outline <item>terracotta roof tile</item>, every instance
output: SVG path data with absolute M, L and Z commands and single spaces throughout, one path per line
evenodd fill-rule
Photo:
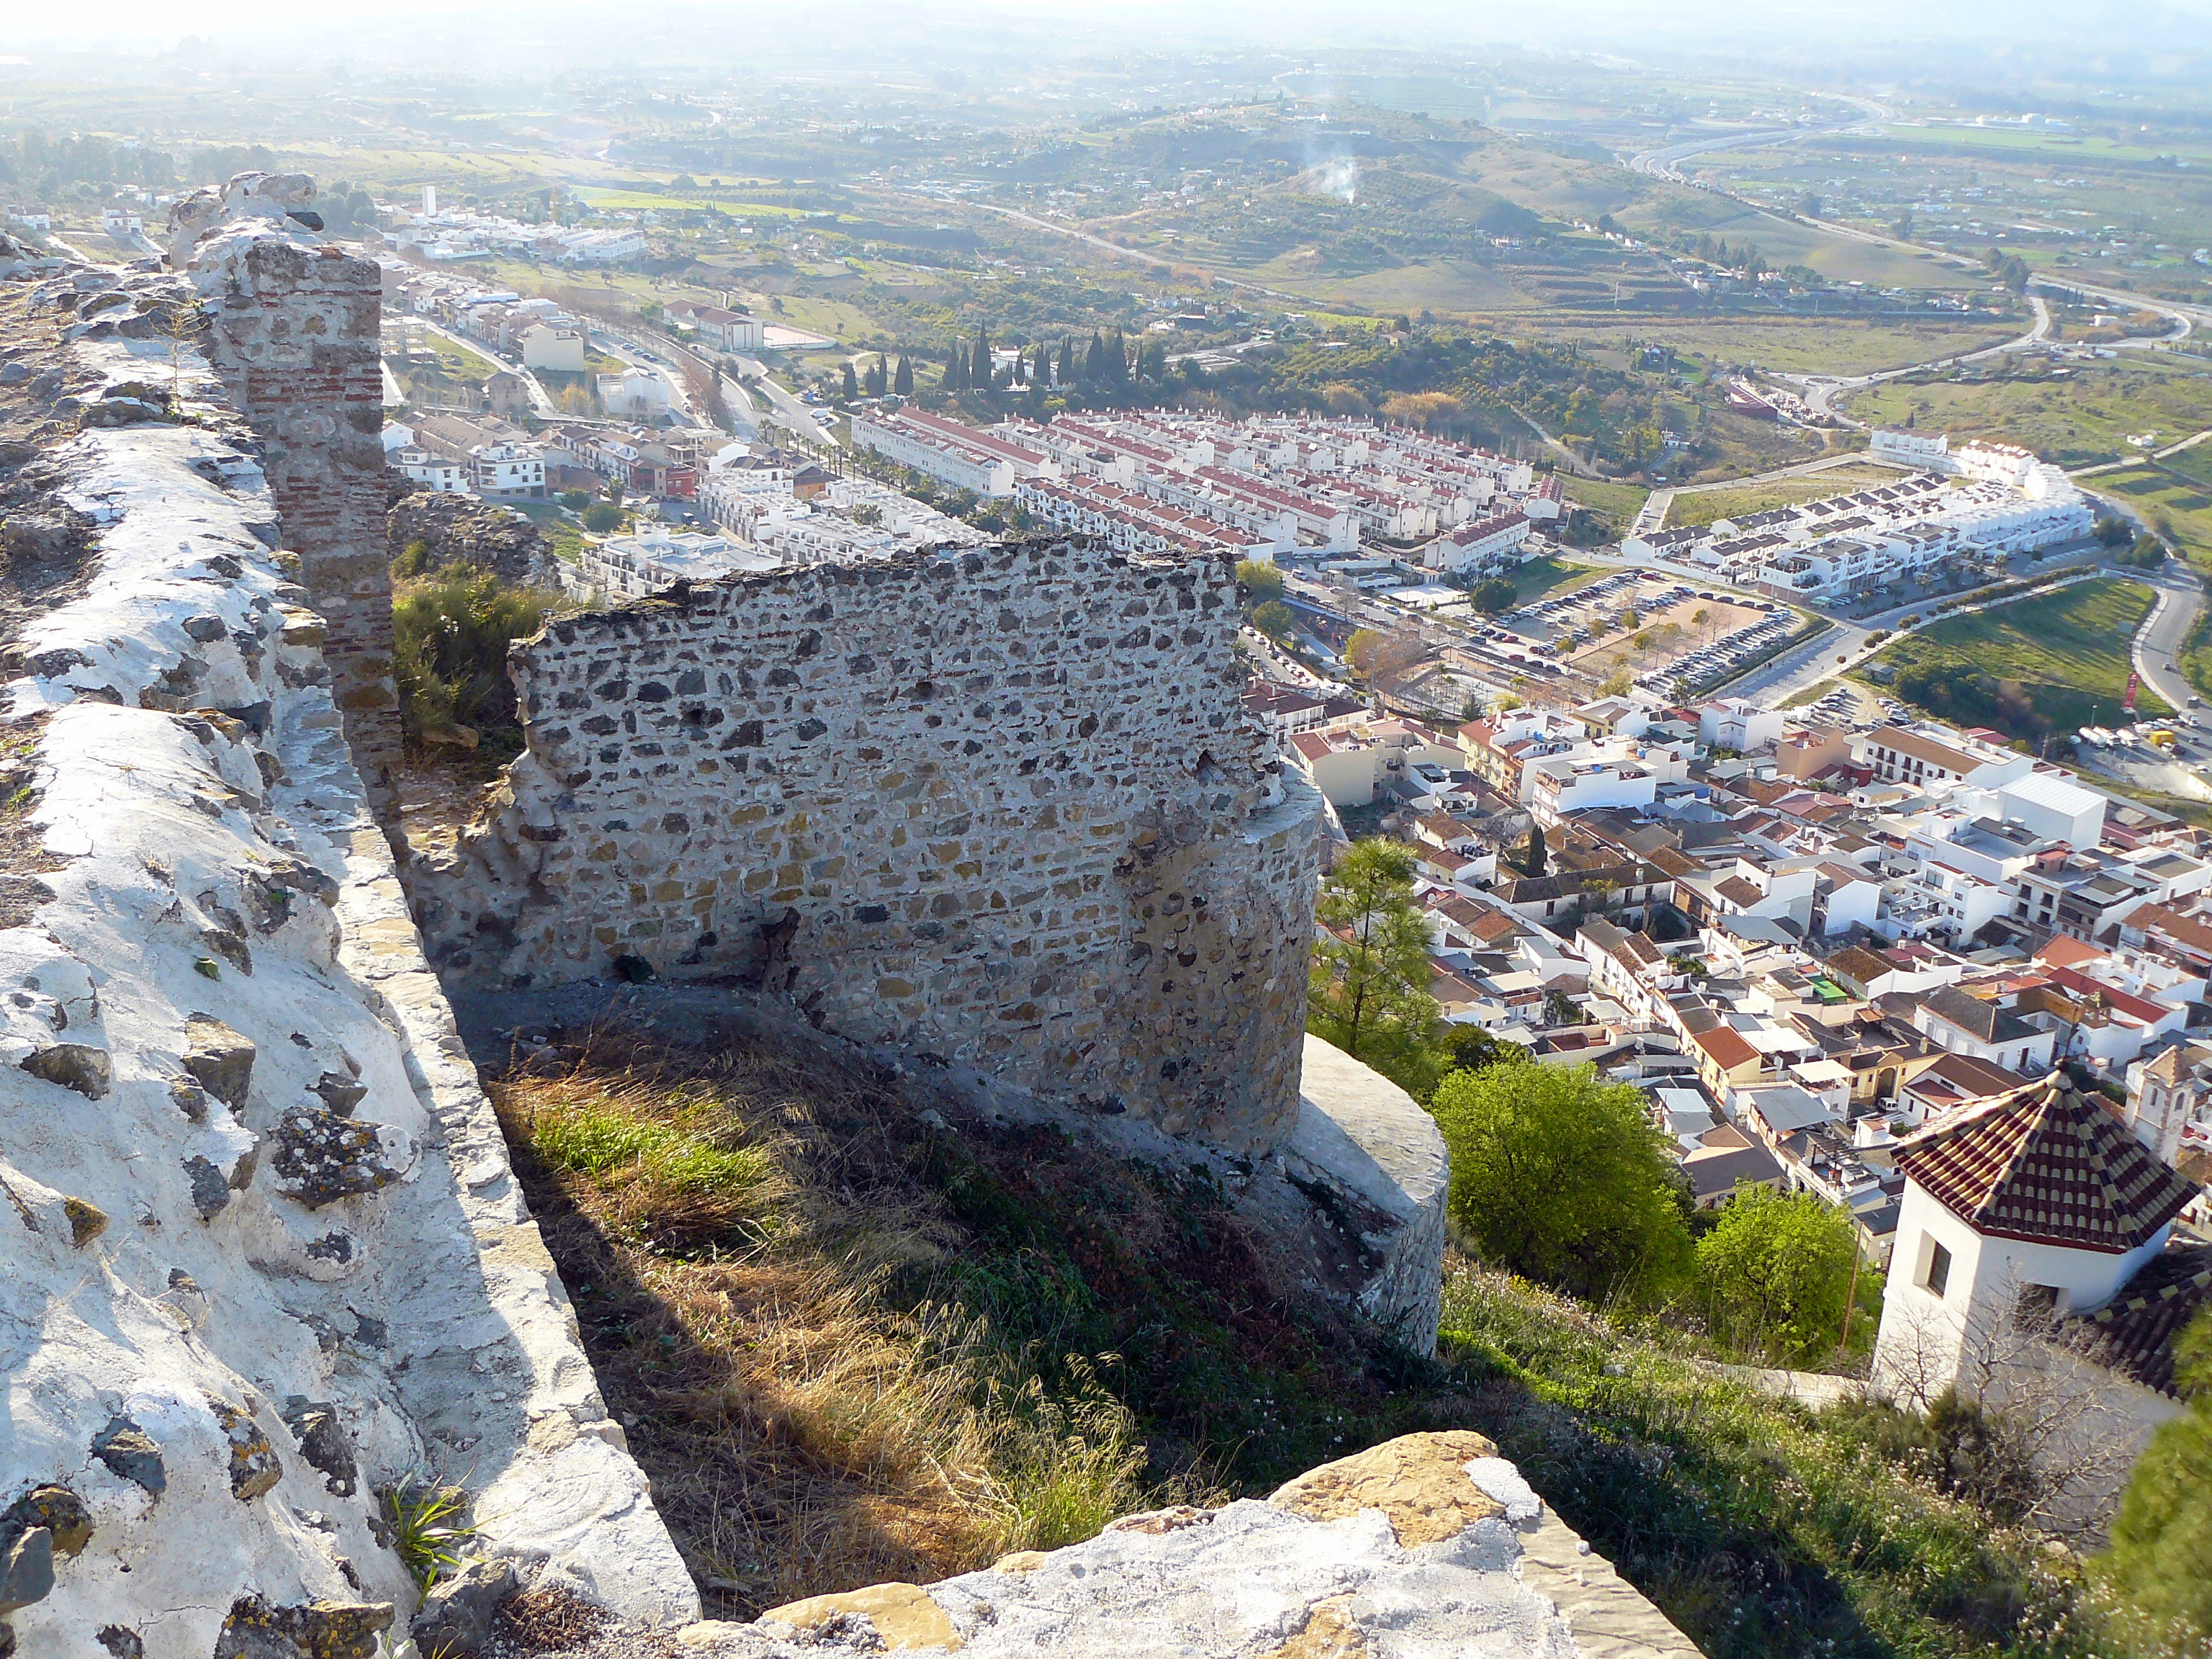
M 2076 1091 L 2062 1073 L 1948 1115 L 1897 1144 L 1896 1165 L 1946 1206 L 1984 1234 L 2122 1254 L 2147 1242 L 2191 1200 L 2197 1189 L 2148 1152 L 2106 1112 Z
M 2201 1309 L 2212 1303 L 2212 1244 L 2172 1244 L 2145 1265 L 2106 1307 L 2057 1322 L 2060 1339 L 2100 1363 L 2160 1393 L 2175 1394 L 2172 1340 Z

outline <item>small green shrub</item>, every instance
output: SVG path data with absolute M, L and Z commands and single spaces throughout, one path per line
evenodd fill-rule
M 711 1194 L 739 1193 L 758 1184 L 768 1174 L 766 1154 L 753 1147 L 724 1148 L 672 1125 L 634 1117 L 588 1102 L 540 1113 L 532 1125 L 532 1144 L 554 1168 L 599 1176 L 633 1164 L 684 1193 Z
M 410 1476 L 380 1494 L 386 1518 L 393 1535 L 393 1547 L 421 1590 L 427 1592 L 447 1571 L 461 1565 L 462 1552 L 479 1530 L 467 1516 L 468 1501 L 465 1493 L 457 1487 L 434 1487 Z
M 394 671 L 402 701 L 403 732 L 409 750 L 420 753 L 426 746 L 488 747 L 494 757 L 509 757 L 520 749 L 520 721 L 514 692 L 506 668 L 508 645 L 538 631 L 548 615 L 564 606 L 558 596 L 505 584 L 490 574 L 460 565 L 398 590 L 394 601 Z

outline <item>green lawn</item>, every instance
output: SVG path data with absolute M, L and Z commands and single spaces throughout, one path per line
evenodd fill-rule
M 1545 557 L 1518 567 L 1507 576 L 1516 586 L 1516 605 L 1529 604 L 1559 591 L 1581 586 L 1599 574 L 1595 567 L 1569 563 L 1553 557 Z
M 1609 522 L 1613 538 L 1626 534 L 1650 492 L 1643 485 L 1580 478 L 1561 475 L 1563 492 L 1570 502 L 1605 518 Z
M 2100 579 L 1974 614 L 1946 620 L 1888 646 L 1873 660 L 1900 671 L 1895 682 L 1882 690 L 1961 725 L 1989 725 L 2012 738 L 2032 741 L 2119 720 L 2130 671 L 2129 641 L 2154 602 L 2154 592 L 2144 584 L 2117 579 Z M 2147 690 L 2138 699 L 2137 713 L 2155 715 L 2172 711 Z
M 1855 465 L 1757 485 L 1676 495 L 1671 505 L 1667 522 L 1669 527 L 1710 524 L 1717 519 L 1744 515 L 1776 507 L 1797 503 L 1897 482 L 1900 475 L 1894 470 L 1868 465 Z

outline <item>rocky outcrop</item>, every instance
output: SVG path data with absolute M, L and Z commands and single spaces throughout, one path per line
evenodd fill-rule
M 403 575 L 425 574 L 459 565 L 489 572 L 508 584 L 550 589 L 559 586 L 556 562 L 542 532 L 529 519 L 509 509 L 460 495 L 417 489 L 398 495 L 386 514 L 386 553 Z
M 1508 1655 L 1539 1659 L 1696 1659 L 1697 1649 L 1552 1514 L 1483 1436 L 1461 1431 L 1408 1436 L 1309 1473 L 1262 1500 L 1206 1510 L 1182 1507 L 1119 1519 L 1092 1541 L 1051 1553 L 1017 1553 L 981 1571 L 929 1585 L 884 1584 L 774 1607 L 751 1625 L 704 1622 L 678 1632 L 678 1645 L 708 1659 L 822 1659 L 822 1655 L 894 1651 L 988 1659 L 1124 1659 L 1124 1656 L 1170 1654 L 1196 1659 L 1457 1659 Z
M 192 346 L 125 323 L 195 299 L 191 287 L 154 273 L 39 272 L 0 285 L 0 313 L 44 319 L 62 343 L 9 397 L 41 397 L 39 449 L 12 459 L 11 501 L 80 530 L 76 576 L 15 619 L 1 742 L 21 780 L 0 809 L 0 855 L 12 904 L 0 928 L 0 1613 L 19 1652 L 44 1659 L 372 1653 L 417 1598 L 379 1511 L 380 1492 L 408 1480 L 456 1483 L 471 1492 L 484 1547 L 648 1624 L 696 1618 L 696 1595 L 595 1388 L 567 1300 L 508 1171 L 502 1141 L 405 914 L 392 856 L 349 748 L 335 674 L 250 428 Z M 252 247 L 232 246 L 239 271 L 261 270 Z M 122 295 L 86 316 L 86 295 Z

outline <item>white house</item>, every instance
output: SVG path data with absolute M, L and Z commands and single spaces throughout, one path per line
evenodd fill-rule
M 1894 1163 L 1906 1178 L 1871 1376 L 1875 1389 L 1917 1406 L 1949 1387 L 2002 1401 L 2055 1378 L 2057 1398 L 2091 1401 L 2098 1409 L 2085 1431 L 2134 1445 L 2182 1407 L 2173 1395 L 2172 1340 L 2212 1294 L 2212 1246 L 2169 1243 L 2170 1225 L 2198 1191 L 2139 1143 L 2099 1101 L 2079 1093 L 2063 1073 L 1952 1112 L 1895 1144 Z M 2115 1481 L 2124 1475 L 2125 1455 L 2113 1459 Z
M 653 418 L 666 413 L 671 406 L 668 387 L 659 374 L 633 364 L 617 374 L 603 374 L 597 377 L 597 388 L 603 407 L 611 414 Z
M 469 453 L 471 481 L 477 492 L 489 497 L 543 498 L 545 493 L 544 457 L 541 450 L 532 445 L 499 444 L 472 447 Z
M 1782 737 L 1786 721 L 1783 712 L 1739 697 L 1709 702 L 1699 708 L 1699 741 L 1709 748 L 1725 747 L 1746 754 L 1773 745 Z
M 390 453 L 387 461 L 408 478 L 425 484 L 434 492 L 465 495 L 471 493 L 462 464 L 410 444 Z
M 523 364 L 529 370 L 580 374 L 586 368 L 586 348 L 584 331 L 580 327 L 561 326 L 541 323 L 532 325 L 521 333 L 520 343 Z
M 1934 471 L 1950 471 L 1948 434 L 1941 433 L 1925 434 L 1914 430 L 1876 428 L 1870 434 L 1869 456 L 1871 460 Z

